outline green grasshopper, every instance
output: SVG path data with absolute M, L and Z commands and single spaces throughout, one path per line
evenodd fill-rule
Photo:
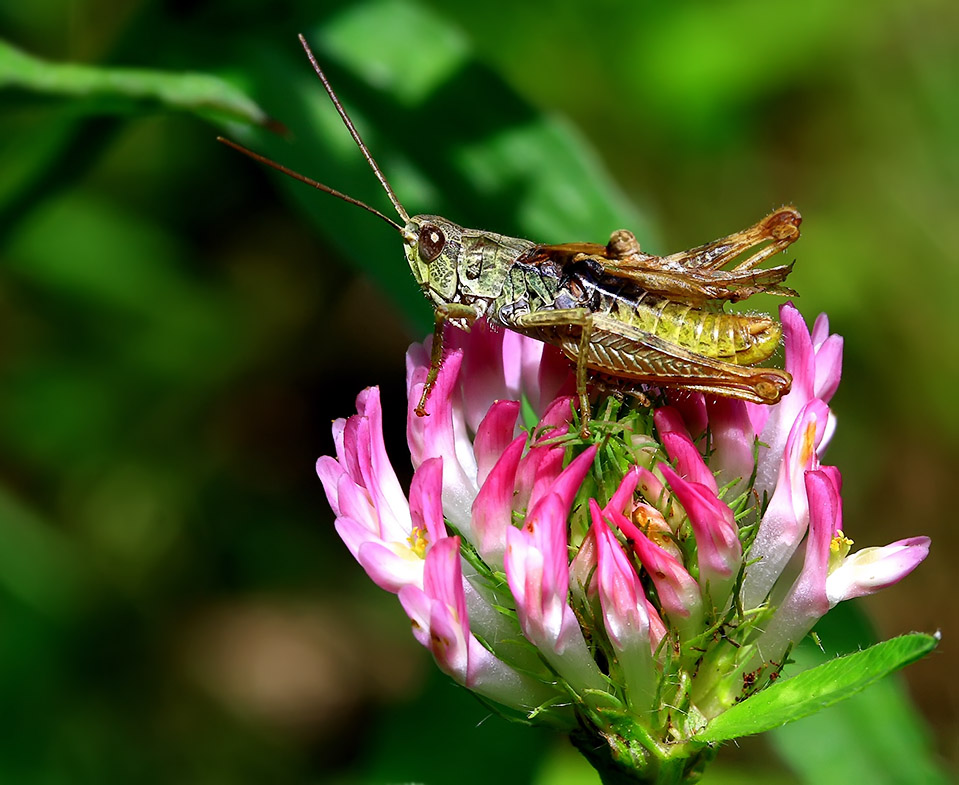
M 484 316 L 489 322 L 558 347 L 575 364 L 576 384 L 584 433 L 590 412 L 587 385 L 591 376 L 645 398 L 636 385 L 679 388 L 772 405 L 790 390 L 791 375 L 777 368 L 753 367 L 771 356 L 780 342 L 782 325 L 767 315 L 726 313 L 721 309 L 725 301 L 740 301 L 760 292 L 782 295 L 795 294 L 783 285 L 792 264 L 761 269 L 757 266 L 798 239 L 801 216 L 793 206 L 780 208 L 750 228 L 696 248 L 663 257 L 643 253 L 631 231 L 615 231 L 605 246 L 589 243 L 549 245 L 460 226 L 434 214 L 409 217 L 341 104 L 302 34 L 299 41 L 344 123 L 404 223 L 400 224 L 366 204 L 295 172 L 222 137 L 218 140 L 292 177 L 377 215 L 400 232 L 411 271 L 435 310 L 430 370 L 415 413 L 423 416 L 443 360 L 444 327 L 448 321 L 465 330 Z M 730 269 L 722 269 L 748 253 L 747 257 Z

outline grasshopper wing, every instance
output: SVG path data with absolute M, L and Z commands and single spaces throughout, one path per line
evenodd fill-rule
M 663 257 L 643 253 L 633 234 L 625 229 L 614 232 L 606 246 L 590 243 L 576 243 L 537 246 L 528 253 L 528 261 L 541 264 L 549 261 L 556 264 L 585 263 L 608 275 L 628 279 L 645 290 L 668 298 L 700 306 L 707 300 L 723 300 L 740 301 L 760 292 L 793 297 L 795 292 L 782 284 L 793 268 L 791 264 L 757 270 L 762 262 L 785 249 L 799 237 L 800 214 L 794 207 L 783 207 L 749 228 L 696 248 Z M 721 269 L 751 250 L 750 255 L 728 270 Z

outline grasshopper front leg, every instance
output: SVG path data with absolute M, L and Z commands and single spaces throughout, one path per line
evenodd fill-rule
M 427 416 L 426 405 L 435 383 L 443 361 L 444 330 L 446 322 L 452 319 L 462 319 L 470 326 L 478 317 L 473 307 L 456 303 L 446 303 L 437 306 L 434 312 L 434 329 L 431 350 L 430 365 L 423 391 L 415 411 L 418 417 Z

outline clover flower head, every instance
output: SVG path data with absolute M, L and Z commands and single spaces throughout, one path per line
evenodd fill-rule
M 356 415 L 334 422 L 335 457 L 322 457 L 316 466 L 346 546 L 376 584 L 397 595 L 419 641 L 431 651 L 440 669 L 508 715 L 569 731 L 588 757 L 603 745 L 638 769 L 681 755 L 690 772 L 714 753 L 694 737 L 707 723 L 776 678 L 788 652 L 835 603 L 885 588 L 909 574 L 928 553 L 929 539 L 921 536 L 852 553 L 843 528 L 839 470 L 821 462 L 836 425 L 829 403 L 841 375 L 842 338 L 830 334 L 823 315 L 810 333 L 796 308 L 782 307 L 786 368 L 793 374 L 793 390 L 773 407 L 680 392 L 660 397 L 652 411 L 617 396 L 601 397 L 593 407 L 588 438 L 580 431 L 570 364 L 552 347 L 478 321 L 469 333 L 448 330 L 449 348 L 430 398 L 426 418 L 415 414 L 429 366 L 429 343 L 412 345 L 407 356 L 407 437 L 414 473 L 408 495 L 400 487 L 383 444 L 381 402 L 376 387 L 359 394 Z

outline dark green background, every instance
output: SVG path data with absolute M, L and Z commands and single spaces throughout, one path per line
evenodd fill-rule
M 395 235 L 373 217 L 273 175 L 212 141 L 223 132 L 385 210 L 389 206 L 335 117 L 294 36 L 305 32 L 410 213 L 437 212 L 465 224 L 545 241 L 604 240 L 612 229 L 629 225 L 650 252 L 677 251 L 743 227 L 785 202 L 797 204 L 805 219 L 791 279 L 808 320 L 824 309 L 846 341 L 843 385 L 833 402 L 840 424 L 828 458 L 843 470 L 846 530 L 860 548 L 923 533 L 933 536 L 932 556 L 906 582 L 862 603 L 878 632 L 847 612 L 820 632 L 830 651 L 906 631 L 945 629 L 940 651 L 905 673 L 931 734 L 914 718 L 895 680 L 838 709 L 723 752 L 709 782 L 939 782 L 935 761 L 958 760 L 955 604 L 958 330 L 954 292 L 959 284 L 959 9 L 947 0 L 780 4 L 748 0 L 714 3 L 312 3 L 37 0 L 0 6 L 0 38 L 50 61 L 216 74 L 255 101 L 289 133 L 274 135 L 209 106 L 187 109 L 122 90 L 68 95 L 0 81 L 0 753 L 0 783 L 189 783 L 594 782 L 574 753 L 542 733 L 505 725 L 436 673 L 393 598 L 373 588 L 338 540 L 312 462 L 330 449 L 329 420 L 351 413 L 354 394 L 368 384 L 382 385 L 393 458 L 403 479 L 403 351 L 427 332 L 430 310 L 415 290 Z

